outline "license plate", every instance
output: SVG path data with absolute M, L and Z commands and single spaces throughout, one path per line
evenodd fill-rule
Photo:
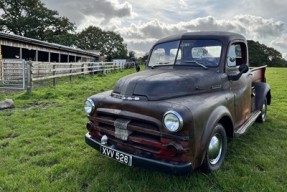
M 132 166 L 132 156 L 118 151 L 104 146 L 101 146 L 100 152 L 104 155 L 117 161 L 126 165 L 131 166 Z

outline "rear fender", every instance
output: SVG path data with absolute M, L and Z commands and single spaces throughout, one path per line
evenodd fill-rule
M 265 96 L 267 99 L 267 104 L 270 105 L 271 103 L 271 92 L 270 87 L 267 83 L 261 82 L 255 82 L 251 85 L 253 85 L 255 89 L 255 98 L 256 100 L 255 105 L 255 109 L 257 110 L 261 110 L 262 106 L 264 102 Z

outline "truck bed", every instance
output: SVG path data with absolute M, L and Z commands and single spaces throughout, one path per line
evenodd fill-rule
M 265 73 L 265 72 L 267 65 L 263 66 L 257 67 L 250 67 L 251 72 L 252 76 L 252 82 L 266 82 Z

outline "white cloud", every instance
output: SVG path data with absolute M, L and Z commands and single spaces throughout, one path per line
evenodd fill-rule
M 278 37 L 271 41 L 270 46 L 271 46 L 278 50 L 281 50 L 282 54 L 282 57 L 286 59 L 287 59 L 287 34 L 283 34 L 283 35 Z
M 239 15 L 241 16 L 236 16 L 235 19 L 243 26 L 247 29 L 247 32 L 251 33 L 254 37 L 259 38 L 263 38 L 271 36 L 274 37 L 281 35 L 284 30 L 284 23 L 281 21 L 275 21 L 272 19 L 266 19 L 261 17 L 249 15 Z
M 86 20 L 87 17 L 94 17 L 95 19 L 99 19 L 104 20 L 108 24 L 111 19 L 116 18 L 132 17 L 133 15 L 132 7 L 131 3 L 127 2 L 120 3 L 118 0 L 86 0 L 82 1 L 74 0 L 60 0 L 62 1 L 54 0 L 44 0 L 48 7 L 51 7 L 59 11 L 61 15 L 65 15 L 73 22 L 79 25 L 84 25 L 84 23 L 89 23 L 89 20 Z
M 188 6 L 187 2 L 185 1 L 187 0 L 179 0 L 179 4 L 181 8 L 187 8 Z
M 104 18 L 107 22 L 111 19 L 116 17 L 117 18 L 128 17 L 132 15 L 132 7 L 130 3 L 126 2 L 122 4 L 120 3 L 116 0 L 88 0 L 84 1 L 77 1 L 79 2 L 73 5 L 77 5 L 74 8 L 79 10 L 83 15 L 96 17 L 97 18 Z
M 126 41 L 128 45 L 128 49 L 131 50 L 135 51 L 137 55 L 137 56 L 141 56 L 145 54 L 149 51 L 151 47 L 157 40 L 158 39 L 147 39 L 145 40 L 130 40 Z
M 263 38 L 268 39 L 272 38 L 277 37 L 284 33 L 284 23 L 280 21 L 275 21 L 272 19 L 267 19 L 260 17 L 248 15 L 239 15 L 229 19 L 217 19 L 211 16 L 197 18 L 186 22 L 181 22 L 174 24 L 170 24 L 162 22 L 156 19 L 143 23 L 137 25 L 133 24 L 128 27 L 122 28 L 116 28 L 115 31 L 121 34 L 128 43 L 128 46 L 134 48 L 135 44 L 130 44 L 130 39 L 134 42 L 138 39 L 142 40 L 137 42 L 137 46 L 140 47 L 140 43 L 144 40 L 146 40 L 151 44 L 148 40 L 152 40 L 153 43 L 158 39 L 171 35 L 182 32 L 193 31 L 204 31 L 208 30 L 221 31 L 227 31 L 240 33 L 246 36 L 246 38 L 258 40 Z M 147 46 L 143 46 L 142 51 L 148 52 Z M 268 41 L 268 42 L 270 46 L 270 41 Z
M 283 53 L 287 53 L 287 48 L 283 42 L 286 42 L 287 31 L 284 23 L 287 23 L 287 1 L 277 0 L 239 0 L 235 1 L 193 0 L 178 0 L 180 1 L 164 0 L 159 1 L 153 0 L 136 1 L 126 0 L 86 0 L 82 1 L 74 0 L 41 0 L 51 9 L 58 10 L 60 14 L 68 17 L 71 21 L 76 22 L 79 31 L 90 25 L 94 25 L 106 30 L 112 30 L 121 34 L 128 44 L 128 48 L 132 50 L 138 50 L 138 52 L 147 52 L 153 42 L 160 38 L 177 33 L 189 31 L 202 31 L 209 30 L 237 32 L 243 34 L 249 39 L 259 41 L 269 46 L 273 46 Z M 142 42 L 147 40 L 147 43 Z
M 287 49 L 287 34 L 285 34 L 280 37 L 275 39 L 271 42 L 272 46 L 284 49 Z
M 223 20 L 217 19 L 211 16 L 204 17 L 198 18 L 185 22 L 181 22 L 174 24 L 169 24 L 161 22 L 157 19 L 138 25 L 132 24 L 130 27 L 118 29 L 118 32 L 127 38 L 161 38 L 165 36 L 180 32 L 189 31 L 204 31 L 208 30 L 223 31 L 231 31 L 241 33 L 253 37 L 261 38 L 266 37 L 274 37 L 278 36 L 282 34 L 284 30 L 284 23 L 280 21 L 275 21 L 271 19 L 265 19 L 261 17 L 257 17 L 249 15 L 240 15 L 230 19 L 231 20 Z

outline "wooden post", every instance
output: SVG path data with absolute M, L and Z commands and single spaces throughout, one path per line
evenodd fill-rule
M 36 50 L 36 54 L 35 58 L 36 57 L 35 59 L 38 63 L 39 55 L 38 50 Z
M 49 52 L 48 55 L 48 62 L 51 63 L 51 52 Z
M 3 69 L 4 67 L 2 57 L 2 47 L 0 43 L 0 80 L 4 80 Z
M 31 94 L 32 90 L 32 83 L 33 75 L 32 70 L 33 66 L 32 65 L 32 61 L 30 60 L 26 62 L 27 66 L 27 93 L 30 94 Z
M 54 64 L 53 62 L 53 76 L 55 76 L 56 72 L 55 70 L 56 66 L 55 62 Z M 56 79 L 57 78 L 53 77 L 53 86 L 56 86 Z
M 23 55 L 22 47 L 21 49 L 20 47 L 19 55 L 19 59 L 22 59 Z
M 102 64 L 103 75 L 106 75 L 106 70 L 105 63 L 103 61 Z
M 72 63 L 70 63 L 70 84 L 72 80 L 72 74 L 71 76 L 72 72 Z

